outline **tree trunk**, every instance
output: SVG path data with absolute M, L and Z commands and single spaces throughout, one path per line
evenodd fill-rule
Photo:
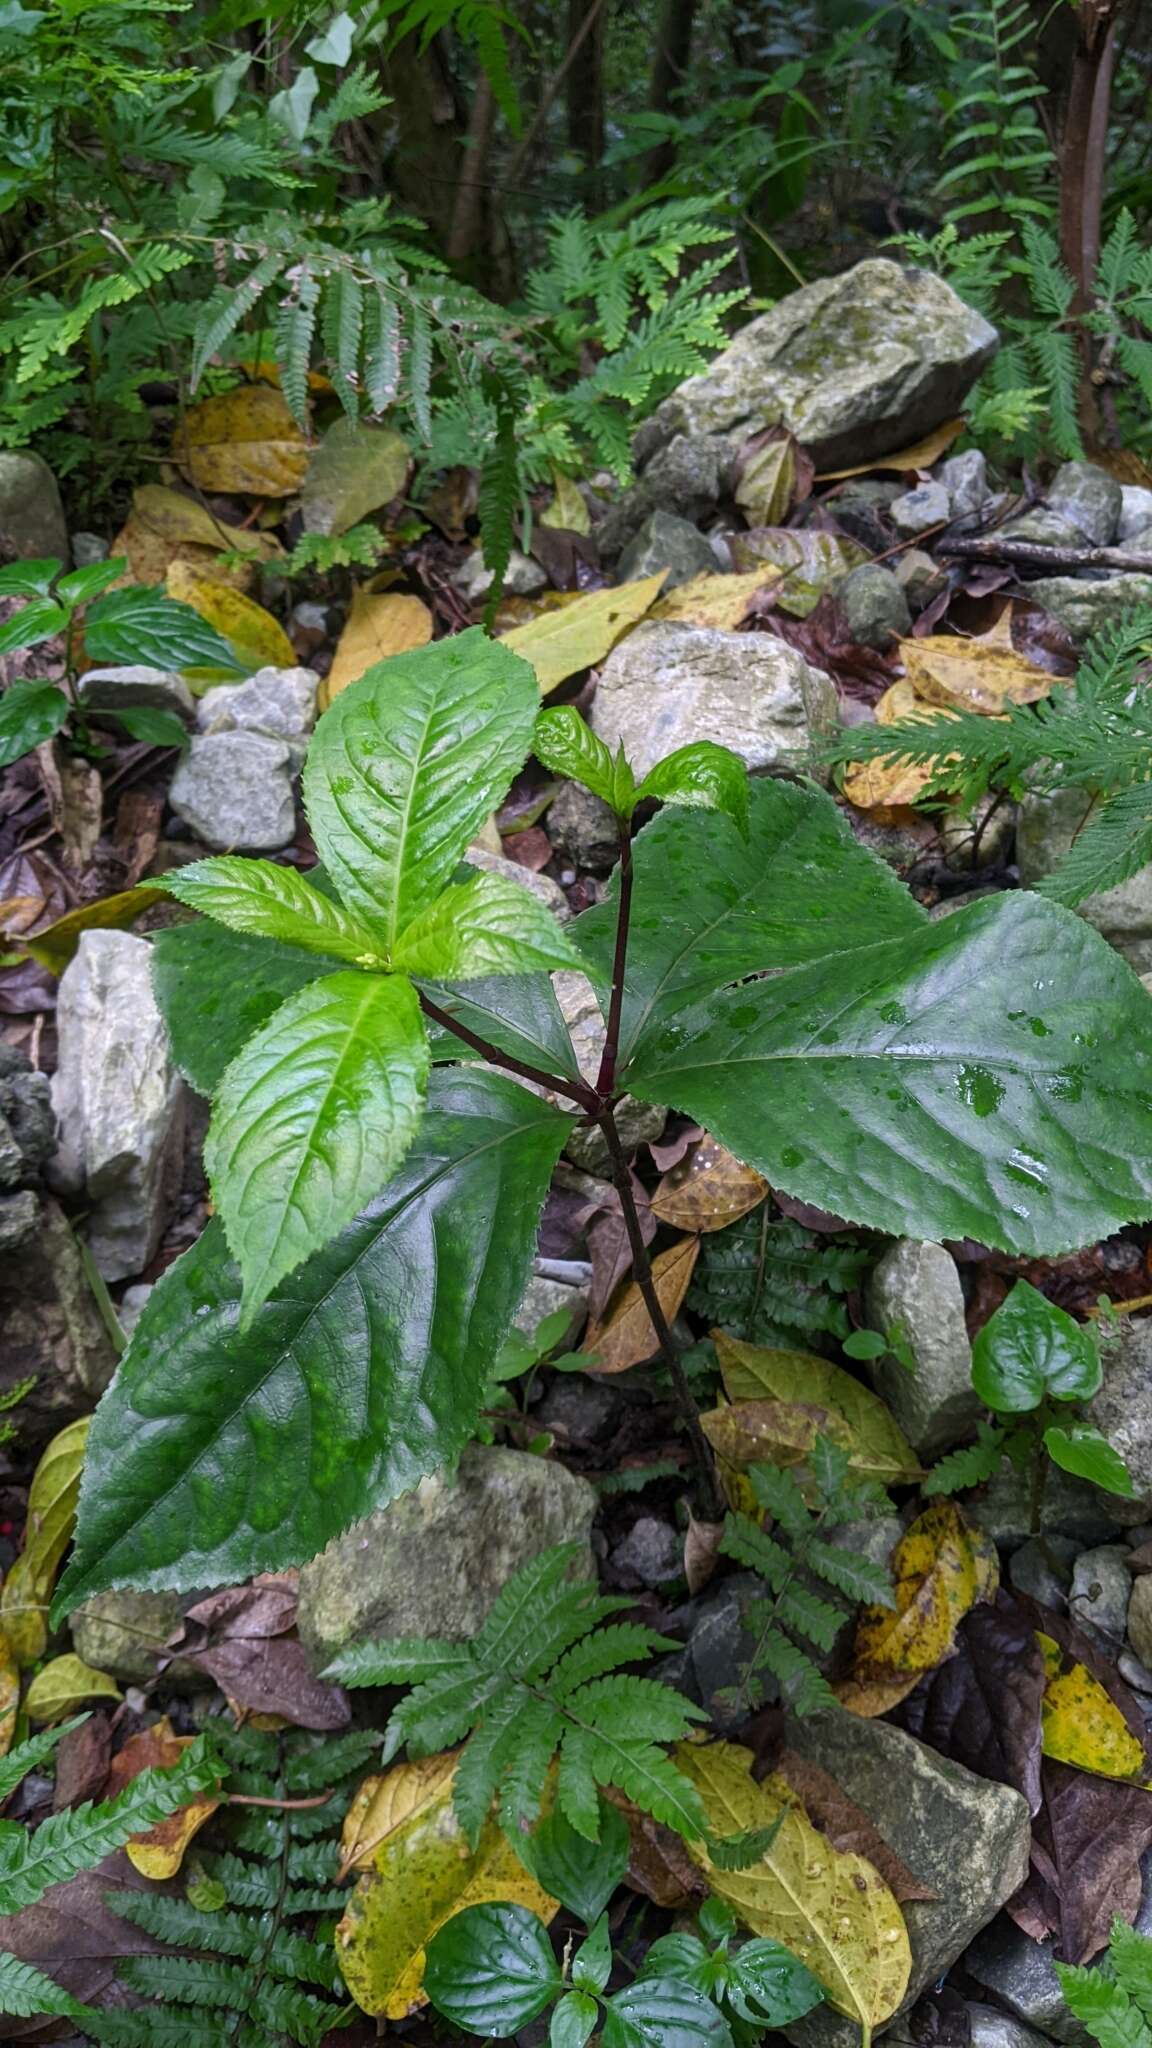
M 576 45 L 588 11 L 588 0 L 568 0 L 568 45 L 575 50 L 567 81 L 567 127 L 569 147 L 583 160 L 591 193 L 597 185 L 597 173 L 603 157 L 605 137 L 604 86 L 603 79 L 605 8 L 600 9 L 591 28 Z
M 386 180 L 402 205 L 426 222 L 445 246 L 452 229 L 467 127 L 439 38 L 435 38 L 423 52 L 415 35 L 406 36 L 389 50 L 379 63 L 381 85 L 390 97 L 390 104 L 373 118 L 372 130 L 380 142 L 388 142 Z M 386 181 L 378 173 L 378 188 Z
M 1059 139 L 1060 237 L 1062 258 L 1077 284 L 1077 309 L 1082 310 L 1090 304 L 1101 244 L 1101 224 L 1110 99 L 1115 60 L 1119 0 L 1081 0 L 1076 9 L 1079 33 L 1072 59 L 1067 101 Z
M 663 0 L 651 73 L 649 103 L 652 111 L 666 115 L 675 111 L 675 96 L 688 79 L 698 0 Z M 650 154 L 647 165 L 647 180 L 654 183 L 666 176 L 674 164 L 676 152 L 674 142 L 670 140 L 658 145 Z
M 477 78 L 465 148 L 446 249 L 449 261 L 464 266 L 480 257 L 485 247 L 489 159 L 496 112 L 495 96 L 487 74 L 481 70 Z

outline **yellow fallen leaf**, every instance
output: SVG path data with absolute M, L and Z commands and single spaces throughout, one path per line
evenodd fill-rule
M 76 1655 L 69 1653 L 51 1660 L 33 1678 L 26 1693 L 24 1706 L 30 1720 L 42 1724 L 50 1724 L 73 1714 L 88 1701 L 99 1698 L 123 1699 L 122 1691 L 110 1675 L 89 1665 Z
M 627 1286 L 617 1308 L 603 1321 L 586 1332 L 582 1348 L 596 1356 L 597 1364 L 586 1369 L 605 1374 L 619 1372 L 653 1357 L 659 1348 L 646 1304 L 635 1281 Z M 658 1299 L 669 1323 L 673 1321 L 684 1299 L 699 1252 L 699 1237 L 684 1237 L 652 1261 L 652 1275 Z
M 20 1672 L 15 1653 L 7 1637 L 0 1631 L 0 1757 L 7 1754 L 14 1738 L 20 1694 Z
M 906 1923 L 895 1897 L 874 1866 L 859 1854 L 837 1850 L 810 1822 L 784 1777 L 774 1773 L 758 1785 L 752 1778 L 753 1752 L 732 1743 L 680 1744 L 675 1753 L 676 1764 L 698 1786 L 714 1835 L 724 1837 L 781 1823 L 764 1858 L 742 1871 L 724 1871 L 713 1864 L 703 1843 L 689 1844 L 690 1853 L 705 1873 L 711 1890 L 727 1902 L 755 1936 L 780 1942 L 806 1965 L 824 1987 L 829 2004 L 861 2026 L 866 2045 L 873 2029 L 891 2017 L 903 2000 L 912 1967 Z
M 263 666 L 292 667 L 297 665 L 295 652 L 282 627 L 264 608 L 238 591 L 231 590 L 189 569 L 186 564 L 178 562 L 171 566 L 167 579 L 167 591 L 170 596 L 187 604 L 209 622 L 255 669 Z
M 841 1368 L 823 1358 L 800 1351 L 760 1347 L 740 1342 L 721 1330 L 712 1332 L 724 1385 L 732 1403 L 753 1404 L 766 1400 L 776 1403 L 809 1403 L 826 1412 L 833 1422 L 841 1425 L 853 1470 L 886 1486 L 909 1483 L 921 1474 L 920 1462 L 900 1427 L 880 1397 Z
M 346 1984 L 363 2012 L 399 2021 L 427 2002 L 422 1988 L 426 1945 L 438 1928 L 465 1907 L 492 1901 L 522 1904 L 548 1926 L 559 1907 L 530 1877 L 492 1817 L 484 1825 L 475 1852 L 469 1849 L 452 1807 L 452 1788 L 458 1752 L 395 1765 L 385 1775 L 370 1778 L 358 1793 L 343 1829 L 345 1867 L 364 1871 L 335 1934 L 336 1954 Z
M 942 708 L 996 714 L 1009 702 L 1026 705 L 1050 695 L 1052 676 L 1009 646 L 983 639 L 968 639 L 940 635 L 900 640 L 899 649 L 907 680 L 922 702 Z
M 843 793 L 856 808 L 873 812 L 877 823 L 896 822 L 886 814 L 902 810 L 916 802 L 930 779 L 932 772 L 927 766 L 903 759 L 892 761 L 878 759 L 854 764 L 844 776 L 841 785 Z M 891 685 L 875 705 L 876 722 L 883 725 L 934 721 L 940 713 L 930 709 L 916 693 L 910 681 L 904 680 Z
M 309 446 L 279 390 L 266 383 L 252 383 L 209 398 L 187 413 L 174 439 L 173 454 L 184 473 L 204 491 L 236 492 L 276 498 L 290 496 L 301 488 L 309 463 Z
M 111 555 L 126 558 L 127 568 L 111 587 L 125 587 L 137 584 L 153 587 L 164 582 L 172 565 L 179 561 L 205 578 L 237 590 L 246 592 L 255 578 L 251 562 L 228 569 L 221 565 L 218 548 L 214 549 L 188 542 L 171 540 L 151 530 L 133 510 L 111 545 Z
M 735 574 L 703 572 L 672 590 L 653 607 L 651 615 L 654 619 L 668 620 L 732 631 L 743 620 L 750 600 L 756 592 L 777 580 L 780 572 L 767 563 L 763 568 Z
M 907 471 L 929 468 L 963 431 L 967 421 L 962 417 L 955 417 L 942 425 L 916 443 L 908 445 L 890 454 L 831 472 L 821 472 L 817 480 L 823 482 L 867 474 L 877 470 Z
M 504 645 L 527 660 L 535 668 L 542 695 L 547 695 L 569 677 L 600 662 L 618 641 L 649 612 L 667 576 L 666 569 L 654 575 L 612 588 L 584 594 L 558 612 L 550 612 L 501 636 Z
M 138 1872 L 158 1883 L 177 1874 L 190 1841 L 212 1816 L 221 1802 L 210 1793 L 203 1793 L 151 1829 L 131 1838 L 125 1847 L 128 1858 Z M 195 1738 L 175 1734 L 169 1718 L 165 1717 L 128 1739 L 111 1763 L 107 1788 L 109 1797 L 121 1792 L 142 1770 L 172 1767 Z
M 553 469 L 554 495 L 539 516 L 542 525 L 587 535 L 591 529 L 590 515 L 583 496 L 574 480 Z
M 768 1184 L 756 1170 L 745 1165 L 707 1133 L 682 1162 L 665 1175 L 650 1202 L 657 1219 L 676 1229 L 706 1233 L 720 1229 L 751 1211 L 768 1193 Z
M 730 1505 L 759 1519 L 760 1512 L 753 1489 L 742 1477 L 754 1464 L 771 1464 L 785 1469 L 802 1465 L 810 1455 L 817 1437 L 823 1435 L 848 1450 L 847 1430 L 840 1418 L 814 1403 L 759 1399 L 726 1403 L 700 1415 L 700 1424 L 717 1457 Z
M 145 884 L 97 900 L 65 914 L 51 925 L 24 940 L 23 945 L 32 958 L 53 973 L 60 974 L 74 956 L 84 932 L 90 930 L 124 930 L 156 903 L 165 899 L 166 891 Z
M 378 595 L 357 588 L 353 593 L 349 615 L 340 636 L 329 673 L 320 684 L 318 707 L 322 712 L 340 692 L 379 661 L 427 644 L 432 637 L 433 619 L 428 607 L 416 596 L 390 594 Z
M 1145 1749 L 1104 1687 L 1080 1662 L 1072 1662 L 1067 1670 L 1061 1648 L 1047 1635 L 1037 1634 L 1043 1654 L 1048 1680 L 1042 1704 L 1042 1748 L 1045 1755 L 1081 1770 L 1109 1778 L 1143 1784 L 1147 1783 L 1148 1767 Z
M 26 1668 L 43 1656 L 47 1641 L 46 1618 L 57 1571 L 74 1528 L 89 1418 L 85 1417 L 65 1427 L 47 1446 L 36 1469 L 29 1492 L 24 1547 L 0 1587 L 0 1623 L 21 1666 Z
M 994 1596 L 1000 1575 L 995 1549 L 982 1533 L 969 1525 L 952 1501 L 934 1502 L 913 1522 L 897 1546 L 892 1559 L 895 1608 L 866 1607 L 857 1623 L 851 1678 L 865 1688 L 903 1685 L 896 1698 L 906 1696 L 921 1676 L 937 1668 L 951 1652 L 958 1623 L 973 1606 Z M 852 1706 L 852 1696 L 836 1687 L 844 1704 Z

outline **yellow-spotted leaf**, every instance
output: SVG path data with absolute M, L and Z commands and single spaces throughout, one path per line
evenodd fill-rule
M 826 1411 L 835 1427 L 826 1431 L 848 1447 L 852 1469 L 887 1486 L 906 1483 L 918 1477 L 922 1469 L 914 1451 L 883 1401 L 843 1369 L 820 1357 L 800 1351 L 759 1347 L 739 1342 L 720 1330 L 714 1333 L 720 1371 L 730 1400 L 743 1405 L 765 1400 L 775 1403 L 802 1403 Z
M 186 414 L 174 438 L 173 453 L 181 469 L 201 490 L 281 498 L 299 491 L 309 467 L 310 447 L 280 391 L 265 383 L 251 383 L 206 399 Z
M 898 2009 L 907 1988 L 912 1963 L 907 1930 L 898 1902 L 874 1865 L 858 1854 L 837 1850 L 810 1822 L 785 1779 L 775 1773 L 757 1785 L 751 1775 L 754 1753 L 734 1743 L 681 1744 L 674 1754 L 677 1765 L 698 1787 L 714 1836 L 724 1837 L 781 1824 L 764 1858 L 744 1870 L 726 1871 L 714 1865 L 702 1843 L 688 1845 L 714 1893 L 725 1900 L 752 1934 L 779 1942 L 802 1961 L 824 1987 L 830 2005 L 862 2027 L 865 2040 Z
M 740 1162 L 732 1153 L 706 1134 L 684 1159 L 665 1175 L 652 1199 L 651 1208 L 660 1221 L 678 1229 L 708 1233 L 723 1228 L 755 1208 L 768 1192 L 768 1184 L 758 1172 Z
M 762 1464 L 790 1467 L 803 1464 L 820 1434 L 848 1449 L 847 1433 L 840 1419 L 815 1403 L 758 1399 L 724 1404 L 700 1416 L 702 1427 L 725 1473 L 744 1473 L 751 1465 Z M 755 1496 L 739 1488 L 740 1503 Z
M 652 618 L 726 630 L 736 629 L 744 617 L 751 599 L 761 588 L 774 582 L 777 572 L 769 568 L 731 574 L 703 572 L 673 589 L 653 607 Z
M 217 1810 L 220 1800 L 205 1792 L 149 1830 L 130 1839 L 125 1848 L 129 1859 L 138 1873 L 156 1882 L 176 1876 L 190 1842 Z M 107 1785 L 108 1797 L 121 1791 L 145 1769 L 168 1768 L 176 1763 L 194 1738 L 175 1734 L 167 1716 L 131 1737 L 113 1759 Z
M 25 1696 L 24 1705 L 30 1721 L 41 1724 L 51 1724 L 68 1717 L 93 1700 L 106 1698 L 120 1701 L 123 1696 L 117 1683 L 110 1675 L 89 1665 L 77 1655 L 69 1653 L 50 1660 L 32 1679 Z
M 185 563 L 177 562 L 170 567 L 167 578 L 168 595 L 189 605 L 220 633 L 255 670 L 263 666 L 296 667 L 295 651 L 283 629 L 267 610 L 238 591 L 230 589 L 190 569 Z
M 523 1905 L 548 1925 L 559 1907 L 529 1876 L 492 1817 L 483 1826 L 476 1851 L 470 1851 L 451 1805 L 457 1752 L 393 1766 L 385 1775 L 367 1779 L 349 1813 L 344 1830 L 344 1868 L 363 1871 L 336 1933 L 336 1955 L 348 1989 L 363 2012 L 401 2021 L 427 2002 L 422 1987 L 426 1944 L 445 1922 L 466 1907 L 494 1901 Z
M 164 582 L 172 562 L 179 561 L 208 579 L 242 590 L 249 588 L 255 564 L 281 556 L 284 551 L 276 536 L 219 520 L 198 499 L 161 484 L 146 484 L 134 490 L 129 518 L 111 546 L 112 556 L 126 556 L 129 569 L 121 581 L 152 586 Z M 247 562 L 230 568 L 223 567 L 220 558 L 225 552 L 243 554 Z
M 502 635 L 503 644 L 529 662 L 536 672 L 542 695 L 547 695 L 569 677 L 598 663 L 651 610 L 668 573 L 661 569 L 657 574 L 612 588 L 584 594 L 557 611 L 547 613 Z
M 660 1346 L 638 1285 L 634 1281 L 626 1287 L 618 1303 L 605 1320 L 588 1329 L 583 1340 L 584 1349 L 595 1357 L 596 1363 L 586 1369 L 606 1374 L 619 1372 L 654 1357 Z M 652 1260 L 652 1276 L 658 1300 L 670 1325 L 682 1304 L 699 1254 L 699 1237 L 684 1237 Z
M 1015 650 L 1002 623 L 984 638 L 964 639 L 950 635 L 903 639 L 898 645 L 906 676 L 920 702 L 944 709 L 997 714 L 1006 703 L 1029 704 L 1050 695 L 1053 676 Z
M 338 642 L 329 672 L 320 685 L 317 708 L 322 712 L 345 687 L 349 686 L 377 662 L 428 644 L 434 627 L 431 613 L 419 597 L 400 594 L 377 594 L 357 589 L 353 595 L 348 617 Z
M 931 768 L 902 758 L 894 761 L 877 760 L 858 763 L 847 770 L 841 781 L 842 792 L 857 809 L 871 811 L 877 823 L 889 822 L 887 813 L 898 812 L 917 801 L 931 777 Z M 931 709 L 917 694 L 909 680 L 902 680 L 889 687 L 877 702 L 875 712 L 877 723 L 885 725 L 936 720 L 940 714 L 938 709 Z
M 895 1689 L 885 1706 L 865 1706 L 849 1687 L 839 1692 L 844 1703 L 860 1713 L 881 1712 L 907 1694 L 923 1675 L 935 1669 L 952 1653 L 957 1625 L 975 1604 L 993 1597 L 1000 1577 L 995 1549 L 981 1531 L 970 1526 L 952 1501 L 933 1502 L 911 1525 L 893 1553 L 894 1608 L 865 1607 L 857 1623 L 851 1680 L 862 1687 L 869 1700 L 883 1696 L 887 1688 Z
M 166 897 L 165 891 L 146 885 L 141 885 L 97 900 L 67 913 L 54 923 L 22 941 L 25 949 L 37 962 L 53 973 L 60 974 L 74 956 L 83 933 L 90 930 L 128 929 L 139 916 Z
M 21 1667 L 26 1668 L 43 1656 L 47 1641 L 47 1613 L 59 1565 L 73 1533 L 89 1419 L 85 1417 L 69 1425 L 48 1444 L 36 1469 L 29 1493 L 24 1546 L 0 1588 L 0 1624 Z
M 1038 1634 L 1048 1678 L 1042 1705 L 1042 1748 L 1045 1755 L 1083 1771 L 1109 1778 L 1143 1784 L 1148 1782 L 1148 1765 L 1145 1749 L 1102 1684 L 1081 1663 L 1065 1658 L 1058 1645 L 1048 1635 Z

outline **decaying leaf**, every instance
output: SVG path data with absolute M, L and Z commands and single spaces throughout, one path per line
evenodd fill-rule
M 651 1201 L 652 1212 L 661 1222 L 682 1230 L 708 1232 L 721 1229 L 756 1207 L 769 1191 L 767 1181 L 753 1169 L 745 1165 L 706 1133 L 684 1160 L 665 1175 Z
M 328 535 L 343 533 L 373 511 L 391 502 L 404 491 L 411 455 L 408 443 L 394 430 L 341 418 L 330 427 L 312 452 L 301 491 L 301 504 L 306 532 Z
M 903 1727 L 941 1753 L 983 1777 L 1008 1785 L 1023 1794 L 1034 1814 L 1040 1805 L 1041 1708 L 1046 1682 L 1045 1668 L 1030 1614 L 1002 1587 L 993 1600 L 977 1603 L 961 1621 L 956 1633 L 955 1651 L 904 1703 L 897 1718 Z
M 781 1824 L 763 1859 L 743 1871 L 724 1871 L 714 1866 L 703 1844 L 691 1844 L 691 1852 L 707 1876 L 711 1890 L 726 1901 L 755 1935 L 780 1942 L 807 1965 L 824 1987 L 830 2004 L 862 2027 L 865 2039 L 899 2007 L 910 1977 L 911 1959 L 907 1930 L 898 1903 L 875 1867 L 860 1854 L 839 1851 L 809 1821 L 784 1778 L 774 1773 L 758 1785 L 750 1775 L 754 1753 L 733 1743 L 680 1744 L 675 1753 L 677 1765 L 697 1785 L 715 1835 L 724 1837 Z
M 586 1369 L 603 1374 L 619 1372 L 653 1357 L 660 1347 L 638 1284 L 631 1282 L 615 1310 L 585 1333 L 582 1349 L 595 1355 L 597 1364 Z M 685 1237 L 658 1255 L 651 1265 L 656 1294 L 670 1324 L 682 1305 L 699 1253 L 699 1237 Z
M 240 590 L 247 589 L 252 579 L 252 564 L 282 556 L 283 550 L 276 536 L 218 520 L 198 499 L 159 483 L 137 487 L 127 521 L 111 545 L 111 555 L 127 557 L 128 569 L 120 581 L 151 586 L 164 582 L 172 562 L 180 561 L 202 576 Z M 250 563 L 226 569 L 219 560 L 224 552 L 243 553 Z
M 52 1659 L 38 1671 L 27 1689 L 24 1706 L 30 1721 L 42 1724 L 50 1724 L 68 1717 L 94 1699 L 109 1698 L 118 1701 L 123 1697 L 120 1688 L 110 1675 L 88 1664 L 77 1655 L 70 1653 Z
M 273 1715 L 294 1726 L 325 1731 L 347 1727 L 352 1714 L 343 1688 L 315 1678 L 305 1651 L 295 1634 L 271 1637 L 237 1636 L 191 1655 L 189 1660 L 214 1678 L 233 1706 L 250 1714 Z
M 676 1910 L 700 1904 L 707 1894 L 707 1886 L 683 1838 L 638 1808 L 615 1788 L 609 1787 L 605 1795 L 624 1816 L 629 1826 L 630 1859 L 625 1881 L 632 1889 L 664 1908 Z
M 1022 1888 L 1006 1903 L 1009 1914 L 1037 1941 L 1055 1934 L 1059 1957 L 1074 1964 L 1088 1962 L 1108 1944 L 1114 1914 L 1130 1922 L 1136 1918 L 1143 1891 L 1141 1863 L 1152 1843 L 1152 1796 L 1140 1786 L 1102 1779 L 1045 1757 L 1041 1771 L 1042 1803 L 1033 1825 L 1030 1871 Z
M 792 616 L 806 618 L 813 612 L 821 596 L 839 577 L 868 560 L 867 551 L 852 539 L 811 528 L 760 527 L 732 537 L 731 545 L 734 567 L 745 572 L 759 565 L 765 571 L 774 568 L 780 572 L 775 582 L 765 573 L 762 579 L 777 607 Z
M 1010 637 L 994 630 L 992 635 L 971 639 L 948 636 L 913 637 L 899 641 L 899 654 L 904 666 L 906 679 L 922 702 L 939 708 L 996 714 L 1008 702 L 1028 704 L 1050 695 L 1053 676 L 1014 650 Z
M 554 494 L 540 515 L 540 523 L 549 527 L 587 535 L 591 529 L 591 520 L 587 505 L 576 481 L 553 470 Z
M 916 802 L 933 773 L 927 766 L 906 760 L 886 761 L 878 759 L 854 764 L 842 778 L 843 793 L 856 808 L 871 811 L 878 823 L 893 822 L 889 815 Z M 893 683 L 875 705 L 876 722 L 883 725 L 931 721 L 938 717 L 938 711 L 930 709 L 917 695 L 909 680 Z
M 962 432 L 966 424 L 964 417 L 955 417 L 934 430 L 930 435 L 889 455 L 834 471 L 820 473 L 818 481 L 832 481 L 879 471 L 914 471 L 931 467 Z
M 744 1411 L 764 1403 L 777 1407 L 792 1404 L 825 1417 L 822 1433 L 845 1445 L 853 1471 L 886 1485 L 903 1484 L 918 1477 L 922 1469 L 916 1454 L 883 1401 L 843 1369 L 812 1353 L 747 1345 L 720 1330 L 713 1333 L 721 1374 L 730 1400 Z M 757 1461 L 751 1457 L 732 1461 L 745 1464 Z
M 542 695 L 547 695 L 569 677 L 600 662 L 618 641 L 649 612 L 663 585 L 667 572 L 662 570 L 655 575 L 618 586 L 581 595 L 560 609 L 547 613 L 503 635 L 503 644 L 529 662 L 536 672 Z
M 1109 1778 L 1146 1785 L 1150 1783 L 1147 1748 L 1101 1682 L 1080 1661 L 1068 1659 L 1051 1636 L 1041 1632 L 1037 1639 L 1043 1656 L 1047 1681 L 1041 1706 L 1043 1755 L 1085 1771 Z
M 952 1501 L 934 1502 L 911 1524 L 892 1555 L 895 1608 L 866 1607 L 858 1619 L 851 1680 L 835 1688 L 844 1705 L 868 1718 L 897 1704 L 925 1674 L 934 1670 L 952 1653 L 958 1623 L 979 1601 L 991 1599 L 997 1590 L 999 1571 L 996 1549 L 982 1533 L 970 1526 Z
M 153 887 L 142 885 L 82 905 L 23 941 L 25 950 L 40 964 L 59 975 L 74 956 L 83 933 L 90 930 L 128 929 L 139 916 L 165 898 L 165 892 Z
M 220 1801 L 205 1792 L 147 1832 L 131 1838 L 125 1849 L 132 1866 L 142 1875 L 158 1882 L 176 1875 L 189 1843 L 217 1809 Z M 176 1735 L 167 1716 L 130 1738 L 111 1762 L 106 1796 L 115 1797 L 144 1769 L 167 1768 L 175 1764 L 194 1738 Z
M 727 630 L 735 629 L 744 619 L 752 595 L 775 579 L 772 569 L 754 569 L 743 573 L 730 574 L 703 572 L 673 589 L 654 606 L 651 614 L 652 618 Z
M 20 1695 L 20 1670 L 13 1647 L 5 1634 L 0 1630 L 0 1756 L 6 1755 L 14 1738 Z
M 167 578 L 167 589 L 170 596 L 188 605 L 211 624 L 256 670 L 263 666 L 293 667 L 297 664 L 295 652 L 283 629 L 266 609 L 241 593 L 197 573 L 180 561 L 170 566 Z M 190 681 L 194 693 L 198 686 Z
M 701 1415 L 700 1424 L 716 1456 L 726 1497 L 733 1508 L 759 1519 L 761 1512 L 745 1473 L 753 1464 L 770 1464 L 786 1469 L 806 1463 L 818 1436 L 824 1435 L 847 1450 L 847 1432 L 842 1421 L 814 1403 L 762 1400 L 727 1403 Z
M 174 440 L 173 455 L 184 473 L 203 491 L 236 493 L 275 498 L 290 496 L 302 486 L 309 464 L 309 446 L 279 390 L 266 383 L 251 383 L 206 399 L 186 414 Z
M 724 1522 L 698 1520 L 690 1511 L 683 1549 L 684 1574 L 690 1595 L 695 1596 L 713 1577 L 720 1555 L 720 1547 L 725 1527 Z
M 348 617 L 339 638 L 329 673 L 322 681 L 318 695 L 318 710 L 324 711 L 336 696 L 377 662 L 429 643 L 434 625 L 430 611 L 417 596 L 398 594 L 375 594 L 358 588 L 353 594 Z
M 844 1791 L 830 1774 L 796 1750 L 786 1748 L 777 1759 L 776 1768 L 816 1827 L 836 1850 L 865 1857 L 877 1870 L 899 1904 L 934 1900 L 938 1895 L 917 1878 L 882 1837 L 872 1820 Z
M 0 1624 L 22 1668 L 35 1664 L 44 1653 L 47 1641 L 47 1612 L 59 1565 L 74 1528 L 85 1445 L 90 1421 L 85 1417 L 69 1425 L 48 1444 L 36 1469 L 29 1493 L 24 1547 L 0 1587 Z
M 796 479 L 796 444 L 792 435 L 780 434 L 745 452 L 740 476 L 735 491 L 735 500 L 743 512 L 749 526 L 773 527 L 782 521 L 789 508 Z
M 399 2021 L 427 2002 L 422 1989 L 425 1945 L 445 1921 L 466 1907 L 495 1900 L 526 1906 L 547 1926 L 558 1906 L 531 1878 L 491 1817 L 482 1830 L 476 1851 L 469 1851 L 451 1802 L 458 1752 L 400 1764 L 366 1781 L 349 1811 L 344 1830 L 344 1869 L 364 1872 L 336 1931 L 336 1956 L 350 1992 L 364 2012 Z

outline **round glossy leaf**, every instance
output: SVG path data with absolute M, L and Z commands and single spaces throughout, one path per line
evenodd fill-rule
M 732 2035 L 727 2021 L 712 2001 L 685 1983 L 669 1979 L 643 1979 L 607 2000 L 601 2048 L 732 2048 Z
M 562 1999 L 553 2011 L 549 2035 L 549 2048 L 584 2048 L 597 2022 L 599 2008 L 596 1999 L 588 1993 L 573 1992 Z
M 730 1999 L 742 2017 L 776 2029 L 783 2028 L 820 2003 L 824 1995 L 821 1985 L 801 1961 L 778 1942 L 760 1939 L 747 1942 L 730 1955 Z
M 1067 1401 L 1088 1399 L 1099 1389 L 1102 1375 L 1095 1336 L 1022 1279 L 981 1329 L 973 1348 L 972 1384 L 981 1401 L 997 1413 L 1022 1413 L 1034 1410 L 1045 1397 Z
M 423 1987 L 436 2010 L 468 2032 L 506 2039 L 539 2015 L 563 1989 L 563 1980 L 547 1935 L 536 1916 L 523 1907 L 487 1905 L 468 1908 L 446 1923 L 428 1945 Z
M 607 1916 L 601 1914 L 581 1948 L 576 1953 L 572 1962 L 572 1978 L 575 1986 L 592 1991 L 602 1991 L 609 1980 L 612 1966 L 612 1951 Z
M 1089 1424 L 1073 1422 L 1064 1427 L 1054 1426 L 1045 1431 L 1044 1442 L 1052 1461 L 1065 1470 L 1089 1481 L 1107 1491 L 1131 1498 L 1136 1490 L 1124 1460 L 1105 1436 Z
M 531 1833 L 517 1842 L 517 1854 L 542 1888 L 591 1928 L 627 1872 L 629 1860 L 629 1833 L 625 1819 L 615 1807 L 601 1797 L 599 1841 L 590 1841 L 577 1831 L 558 1806 Z

